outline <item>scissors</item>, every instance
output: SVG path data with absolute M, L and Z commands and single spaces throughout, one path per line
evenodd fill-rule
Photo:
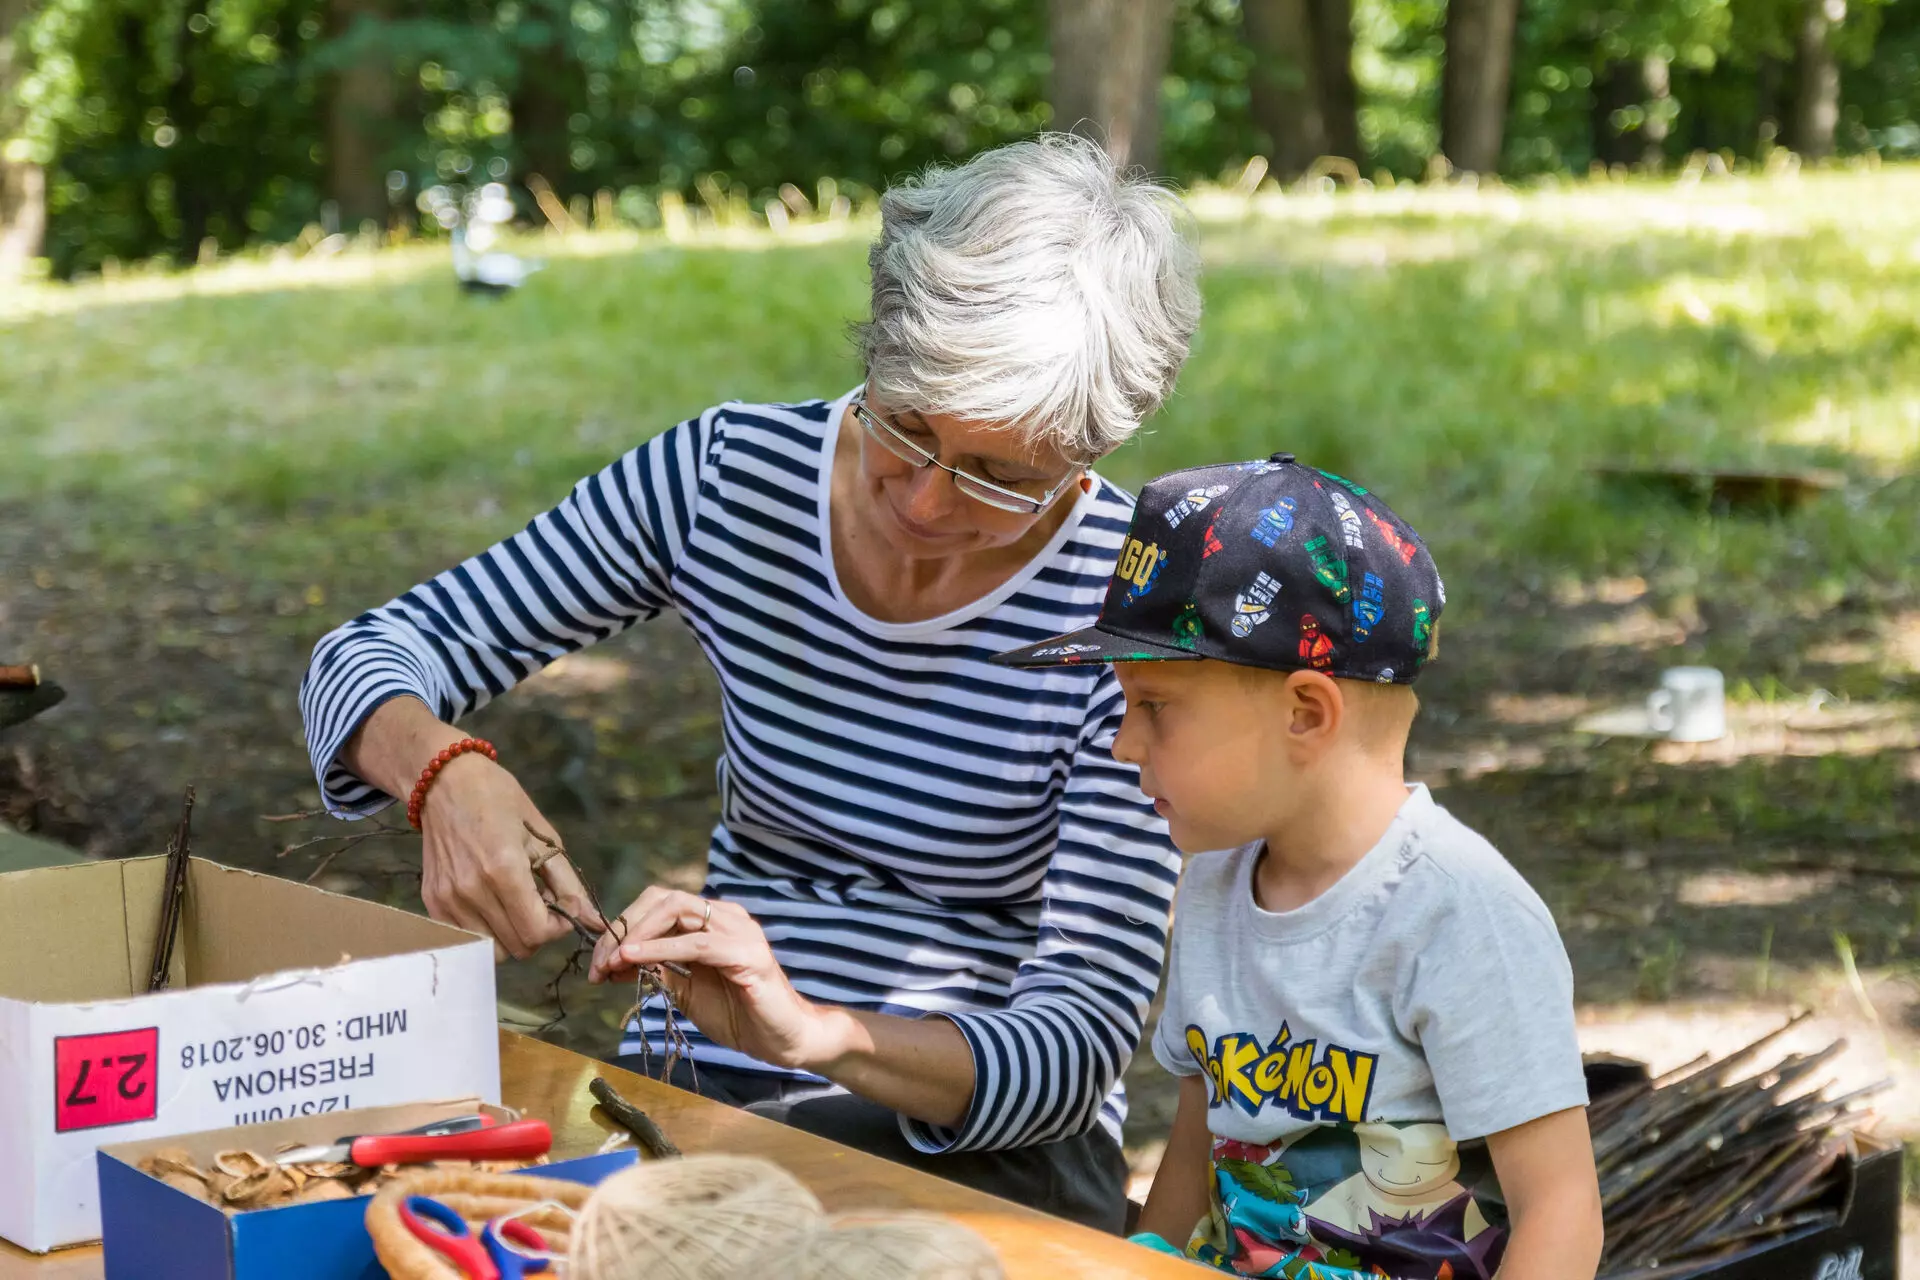
M 546 1271 L 550 1265 L 544 1256 L 528 1257 L 520 1249 L 544 1254 L 547 1248 L 544 1238 L 527 1223 L 514 1219 L 497 1219 L 486 1224 L 476 1239 L 463 1218 L 449 1207 L 429 1196 L 409 1196 L 401 1205 L 400 1218 L 414 1236 L 443 1256 L 468 1280 L 519 1280 L 527 1274 Z

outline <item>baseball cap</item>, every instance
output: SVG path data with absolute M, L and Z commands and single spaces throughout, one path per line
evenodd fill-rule
M 1443 583 L 1422 539 L 1371 490 L 1349 479 L 1298 463 L 1292 453 L 1280 452 L 1263 461 L 1190 468 L 1159 477 L 1142 490 L 1098 620 L 1090 627 L 993 657 L 993 662 L 1018 667 L 1135 661 L 1210 659 L 1281 670 L 1314 669 L 1342 679 L 1409 684 L 1436 651 L 1436 629 L 1445 600 Z

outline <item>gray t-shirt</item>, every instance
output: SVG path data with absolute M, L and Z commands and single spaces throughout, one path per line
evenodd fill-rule
M 1571 969 L 1552 918 L 1538 896 L 1492 846 L 1437 805 L 1424 786 L 1415 786 L 1380 842 L 1328 891 L 1296 910 L 1273 914 L 1256 906 L 1251 883 L 1262 845 L 1196 856 L 1184 871 L 1176 906 L 1166 1004 L 1152 1042 L 1156 1059 L 1175 1075 L 1207 1075 L 1213 1151 L 1213 1210 L 1185 1244 L 1191 1256 L 1250 1275 L 1278 1274 L 1285 1264 L 1310 1261 L 1329 1277 L 1387 1274 L 1398 1280 L 1491 1277 L 1506 1243 L 1504 1206 L 1481 1138 L 1588 1100 L 1574 1025 Z

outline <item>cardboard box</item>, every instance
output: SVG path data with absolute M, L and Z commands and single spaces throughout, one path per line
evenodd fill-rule
M 484 938 L 411 914 L 275 878 L 192 860 L 168 991 L 144 995 L 158 919 L 164 858 L 144 858 L 0 874 L 0 1122 L 0 1235 L 36 1253 L 100 1235 L 94 1150 L 102 1144 L 359 1107 L 467 1095 L 499 1101 L 493 948 Z
M 372 1109 L 101 1147 L 98 1158 L 107 1280 L 371 1280 L 388 1275 L 378 1264 L 364 1225 L 367 1197 L 228 1214 L 139 1171 L 136 1161 L 160 1147 L 184 1147 L 205 1168 L 215 1152 L 231 1149 L 271 1150 L 287 1142 L 316 1143 L 351 1134 L 397 1131 L 482 1108 L 506 1121 L 514 1114 L 498 1107 L 480 1107 L 471 1099 Z M 611 1152 L 554 1150 L 550 1164 L 526 1170 L 530 1174 L 592 1184 L 634 1162 L 638 1153 L 630 1146 Z

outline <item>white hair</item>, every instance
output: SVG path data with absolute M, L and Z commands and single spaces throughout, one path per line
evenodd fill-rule
M 883 194 L 881 235 L 870 251 L 873 319 L 858 330 L 870 385 L 892 406 L 1010 424 L 1031 441 L 1046 441 L 1075 461 L 1090 462 L 1120 446 L 1168 398 L 1202 311 L 1190 217 L 1174 193 L 1138 174 L 1119 174 L 1099 144 L 1071 134 L 1049 134 L 982 153 L 958 168 L 932 168 Z

